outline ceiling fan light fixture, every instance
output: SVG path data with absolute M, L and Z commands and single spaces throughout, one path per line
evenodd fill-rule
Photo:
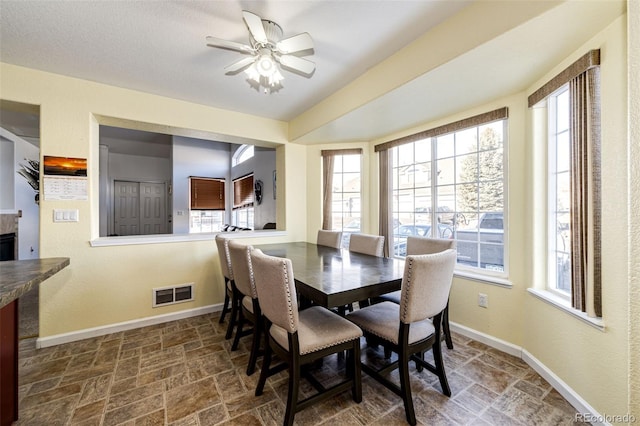
M 257 61 L 255 62 L 257 71 L 261 76 L 269 78 L 276 72 L 278 72 L 277 68 L 276 63 L 273 57 L 270 53 L 264 53 L 259 56 Z

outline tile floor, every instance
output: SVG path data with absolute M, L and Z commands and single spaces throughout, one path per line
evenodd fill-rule
M 20 419 L 14 426 L 39 425 L 202 425 L 278 425 L 282 423 L 287 386 L 286 371 L 270 378 L 262 396 L 254 397 L 259 371 L 248 377 L 245 373 L 250 336 L 243 338 L 238 351 L 230 352 L 230 342 L 224 339 L 225 324 L 218 324 L 218 314 L 210 314 L 37 350 L 34 337 L 20 341 Z M 444 353 L 452 397 L 442 396 L 437 378 L 428 372 L 412 371 L 412 386 L 418 422 L 425 425 L 536 425 L 574 424 L 575 410 L 552 387 L 521 360 L 459 335 L 454 335 L 454 349 Z M 363 373 L 363 402 L 355 404 L 348 392 L 296 414 L 297 425 L 406 425 L 402 400 Z M 343 361 L 334 356 L 322 364 L 320 375 L 329 381 L 335 371 L 343 371 Z M 363 357 L 370 358 L 381 354 L 363 346 Z

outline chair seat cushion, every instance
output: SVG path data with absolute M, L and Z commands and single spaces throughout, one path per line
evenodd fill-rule
M 380 296 L 379 297 L 380 300 L 393 302 L 397 304 L 400 304 L 401 295 L 401 291 L 397 291 L 385 294 L 384 294 Z
M 249 296 L 244 296 L 242 300 L 242 306 L 250 312 L 253 313 L 253 301 L 251 297 Z
M 298 337 L 301 355 L 314 352 L 329 347 L 359 338 L 363 335 L 362 330 L 353 323 L 322 307 L 318 306 L 314 306 L 299 312 Z M 274 324 L 270 328 L 270 333 L 273 338 L 279 345 L 288 350 L 288 334 L 286 330 Z
M 400 323 L 399 305 L 392 302 L 386 301 L 377 304 L 371 305 L 347 314 L 347 319 L 353 322 L 361 328 L 365 334 L 369 333 L 388 341 L 397 345 Z M 409 334 L 409 345 L 429 337 L 436 331 L 430 319 L 425 320 L 411 323 Z

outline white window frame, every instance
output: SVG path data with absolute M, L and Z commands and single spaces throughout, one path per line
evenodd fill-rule
M 547 271 L 546 290 L 558 297 L 569 302 L 571 298 L 571 287 L 566 293 L 558 288 L 558 283 L 557 276 L 558 272 L 557 265 L 557 259 L 558 249 L 557 244 L 558 234 L 557 213 L 558 213 L 556 204 L 557 200 L 557 144 L 558 136 L 562 133 L 566 133 L 570 135 L 570 129 L 558 131 L 557 126 L 558 113 L 557 110 L 557 98 L 561 95 L 565 93 L 569 96 L 569 89 L 567 83 L 553 93 L 547 99 L 547 176 L 547 235 L 546 239 L 547 263 Z M 569 271 L 571 271 L 571 248 L 569 247 L 568 255 Z M 570 113 L 566 120 L 570 120 Z
M 362 231 L 362 171 L 363 167 L 362 158 L 362 154 L 346 154 L 344 155 L 334 155 L 334 162 L 333 180 L 335 189 L 336 178 L 339 176 L 341 180 L 341 185 L 342 191 L 336 191 L 332 189 L 332 198 L 334 201 L 332 202 L 331 211 L 332 218 L 339 214 L 341 217 L 340 226 L 333 226 L 334 231 L 343 231 L 343 239 L 342 243 L 343 247 L 348 248 L 349 236 L 352 233 L 357 233 Z M 335 202 L 335 195 L 339 194 L 344 204 L 344 194 L 354 194 L 354 192 L 344 192 L 344 168 L 343 166 L 340 172 L 335 172 L 335 165 L 337 161 L 341 161 L 344 166 L 344 157 L 349 156 L 358 156 L 359 169 L 358 171 L 360 182 L 360 186 L 357 193 L 359 197 L 360 201 L 359 211 L 356 217 L 360 220 L 358 229 L 356 230 L 350 228 L 345 231 L 345 225 L 351 222 L 352 219 L 345 223 L 345 214 L 344 205 L 342 211 L 337 211 L 333 209 Z M 331 222 L 335 224 L 335 220 Z M 354 172 L 346 172 L 349 173 L 356 173 Z
M 239 147 L 234 153 L 232 157 L 232 166 L 234 167 L 248 160 L 254 156 L 255 149 L 253 145 L 244 144 Z
M 503 122 L 502 137 L 502 149 L 503 155 L 502 160 L 503 174 L 502 176 L 503 192 L 503 270 L 499 271 L 462 264 L 456 264 L 456 272 L 460 272 L 464 275 L 472 276 L 476 275 L 485 276 L 502 281 L 509 277 L 508 220 L 508 126 L 509 124 L 508 117 L 490 121 L 456 131 L 466 131 L 473 128 L 477 129 L 492 123 L 499 122 Z M 430 217 L 432 225 L 438 223 L 438 190 L 437 179 L 438 171 L 437 162 L 444 159 L 438 159 L 436 150 L 438 138 L 447 137 L 451 137 L 453 132 L 419 140 L 408 144 L 415 146 L 416 143 L 428 140 L 431 148 L 431 181 L 430 185 L 431 191 L 431 196 Z M 430 232 L 432 237 L 438 238 L 438 235 L 433 235 L 438 226 L 431 226 Z M 395 256 L 395 251 L 394 249 L 395 241 L 391 241 L 390 248 L 391 255 Z M 397 214 L 396 206 L 392 206 L 393 220 L 397 219 L 396 212 Z M 395 171 L 395 165 L 398 164 L 394 159 L 394 164 L 391 168 L 393 174 Z M 394 158 L 397 154 L 399 147 L 394 147 Z M 399 188 L 393 187 L 391 192 L 395 193 Z M 451 158 L 455 158 L 460 157 L 455 153 Z M 414 165 L 415 164 L 415 148 L 414 149 Z M 457 182 L 454 179 L 454 186 Z

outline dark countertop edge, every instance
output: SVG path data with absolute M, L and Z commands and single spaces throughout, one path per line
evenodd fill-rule
M 70 264 L 70 259 L 65 257 L 48 258 L 28 260 L 8 261 L 0 262 L 0 308 L 4 307 L 28 292 L 40 283 L 49 278 Z

